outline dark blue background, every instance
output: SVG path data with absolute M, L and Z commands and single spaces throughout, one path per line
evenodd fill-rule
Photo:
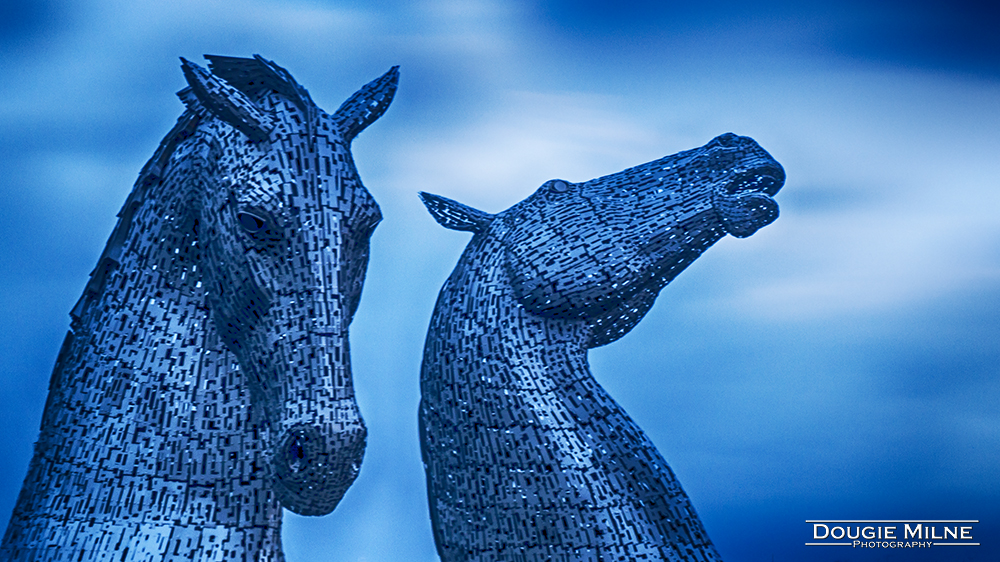
M 754 137 L 787 168 L 779 221 L 746 240 L 724 239 L 665 290 L 650 315 L 627 338 L 590 354 L 595 375 L 650 434 L 681 479 L 725 560 L 997 560 L 1000 556 L 1000 382 L 1000 138 L 1000 22 L 995 5 L 945 1 L 808 3 L 520 2 L 437 0 L 377 3 L 182 0 L 174 3 L 51 0 L 0 5 L 0 263 L 0 416 L 7 453 L 0 458 L 0 517 L 11 510 L 30 458 L 51 369 L 69 317 L 137 173 L 182 110 L 173 93 L 184 86 L 177 56 L 262 54 L 288 68 L 322 106 L 331 111 L 358 87 L 395 64 L 403 65 L 400 90 L 389 112 L 354 143 L 359 170 L 387 217 L 374 236 L 368 283 L 351 333 L 356 386 L 371 438 L 361 477 L 334 514 L 321 518 L 286 517 L 285 546 L 289 561 L 434 560 L 416 433 L 417 384 L 423 337 L 436 294 L 469 236 L 438 228 L 415 197 L 418 190 L 440 193 L 493 213 L 509 206 L 552 177 L 582 181 L 698 145 L 727 130 Z M 807 519 L 906 519 L 980 519 L 974 534 L 983 546 L 897 551 L 803 546 L 812 537 Z

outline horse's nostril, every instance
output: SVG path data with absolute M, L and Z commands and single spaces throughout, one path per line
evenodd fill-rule
M 292 458 L 300 459 L 305 456 L 305 452 L 302 448 L 302 443 L 299 442 L 299 436 L 297 435 L 292 438 L 292 443 L 288 447 L 288 451 L 292 454 Z
M 285 439 L 283 446 L 278 449 L 283 452 L 278 456 L 284 456 L 284 461 L 278 463 L 283 467 L 281 470 L 288 475 L 295 475 L 307 471 L 311 464 L 317 460 L 317 447 L 319 436 L 314 427 L 298 426 L 289 431 Z
M 299 436 L 295 435 L 293 438 L 289 446 L 288 452 L 289 454 L 289 467 L 293 472 L 297 472 L 303 468 L 305 453 L 304 447 L 302 445 L 299 440 Z

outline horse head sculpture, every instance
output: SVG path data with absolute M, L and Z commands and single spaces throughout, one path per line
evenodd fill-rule
M 267 60 L 208 56 L 211 72 L 182 58 L 182 69 L 190 87 L 178 93 L 187 109 L 141 173 L 79 304 L 53 373 L 38 445 L 0 552 L 9 560 L 163 560 L 178 556 L 195 559 L 280 560 L 281 506 L 306 516 L 331 513 L 359 472 L 367 432 L 354 397 L 347 331 L 359 302 L 367 266 L 369 238 L 381 218 L 379 207 L 363 185 L 350 155 L 351 140 L 386 111 L 398 84 L 397 67 L 359 90 L 331 115 L 318 108 L 287 71 Z
M 442 560 L 715 560 L 719 558 L 689 500 L 653 443 L 591 376 L 586 350 L 617 340 L 633 328 L 649 310 L 661 289 L 725 234 L 746 238 L 778 217 L 774 195 L 784 183 L 784 169 L 752 139 L 728 133 L 703 146 L 583 183 L 549 180 L 527 199 L 494 216 L 436 195 L 420 194 L 433 217 L 446 228 L 476 233 L 440 293 L 429 328 L 422 366 L 420 424 L 435 540 Z

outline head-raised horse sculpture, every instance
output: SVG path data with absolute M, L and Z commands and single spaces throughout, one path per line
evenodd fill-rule
M 354 397 L 347 331 L 358 304 L 367 266 L 369 238 L 381 217 L 377 204 L 362 184 L 349 151 L 352 139 L 386 110 L 399 82 L 396 67 L 359 90 L 331 115 L 322 111 L 284 69 L 267 60 L 209 56 L 211 72 L 185 60 L 181 66 L 190 87 L 178 93 L 188 108 L 141 173 L 121 212 L 120 219 L 72 317 L 71 327 L 55 365 L 34 457 L 0 549 L 0 559 L 19 561 L 283 560 L 280 539 L 281 507 L 306 516 L 332 512 L 359 471 L 367 434 Z
M 617 340 L 634 327 L 651 307 L 659 291 L 710 246 L 727 234 L 745 238 L 777 218 L 778 208 L 772 197 L 785 181 L 782 167 L 750 138 L 725 133 L 704 146 L 583 183 L 549 180 L 527 199 L 494 216 L 435 195 L 420 194 L 432 215 L 447 228 L 476 233 L 439 295 L 426 340 L 421 377 L 420 426 L 434 536 L 443 561 L 646 560 L 703 561 L 720 559 L 684 491 L 653 443 L 590 374 L 586 350 Z

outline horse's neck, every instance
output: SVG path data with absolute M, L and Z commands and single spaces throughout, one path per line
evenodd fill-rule
M 3 553 L 16 560 L 27 560 L 46 551 L 46 559 L 67 560 L 81 552 L 120 551 L 121 560 L 160 559 L 176 549 L 208 559 L 226 550 L 231 552 L 268 551 L 271 560 L 280 558 L 280 509 L 264 482 L 260 420 L 251 407 L 249 392 L 233 355 L 220 343 L 204 301 L 192 232 L 185 225 L 171 226 L 162 206 L 149 201 L 134 212 L 132 231 L 122 247 L 129 249 L 105 270 L 97 294 L 84 295 L 54 371 L 35 454 L 4 542 Z M 115 547 L 94 543 L 117 535 Z M 153 247 L 162 240 L 167 247 Z
M 462 559 L 466 552 L 490 552 L 503 561 L 507 547 L 522 545 L 524 559 L 572 558 L 583 551 L 623 558 L 718 561 L 717 555 L 682 488 L 652 442 L 591 375 L 587 361 L 588 329 L 584 322 L 538 317 L 519 307 L 509 284 L 500 252 L 488 253 L 483 260 L 472 244 L 442 291 L 433 318 L 424 359 L 421 414 L 422 443 L 437 544 L 443 560 Z M 493 512 L 496 522 L 480 527 L 479 515 Z M 531 521 L 531 530 L 521 528 L 523 521 Z
M 431 324 L 428 343 L 439 346 L 436 355 L 444 355 L 461 362 L 469 362 L 472 368 L 465 383 L 478 384 L 480 366 L 492 366 L 491 371 L 514 369 L 515 378 L 507 381 L 517 387 L 524 385 L 536 388 L 539 381 L 571 379 L 589 375 L 586 347 L 589 334 L 583 323 L 541 317 L 527 313 L 517 301 L 505 267 L 503 253 L 495 239 L 474 240 L 441 291 Z
M 52 379 L 49 400 L 42 424 L 42 443 L 49 453 L 68 460 L 81 456 L 77 451 L 67 455 L 69 444 L 114 450 L 122 438 L 154 439 L 149 446 L 167 442 L 187 449 L 200 441 L 204 432 L 225 433 L 224 428 L 211 426 L 213 404 L 250 404 L 243 397 L 242 373 L 233 368 L 233 357 L 218 341 L 202 298 L 169 285 L 174 272 L 160 272 L 146 268 L 131 269 L 129 255 L 107 278 L 103 293 L 98 295 L 82 317 L 74 321 L 73 330 L 63 348 Z M 146 475 L 163 475 L 164 465 L 150 465 L 141 458 L 125 472 Z M 126 468 L 102 463 L 92 467 L 98 471 Z M 104 431 L 115 431 L 115 439 L 109 441 Z

